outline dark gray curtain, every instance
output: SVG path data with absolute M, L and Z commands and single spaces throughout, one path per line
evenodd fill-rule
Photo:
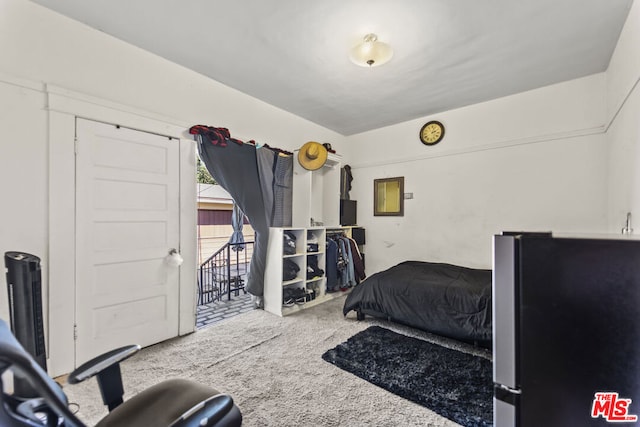
M 277 155 L 277 153 L 265 147 L 256 147 L 256 153 L 258 172 L 260 179 L 260 184 L 263 200 L 265 207 L 265 217 L 267 222 L 271 227 L 272 223 L 274 198 L 273 187 L 274 175 L 273 171 Z
M 217 183 L 227 190 L 234 200 L 234 232 L 229 242 L 245 241 L 241 233 L 243 214 L 248 218 L 256 234 L 255 243 L 246 285 L 247 291 L 256 296 L 263 296 L 267 248 L 269 236 L 269 227 L 283 227 L 292 225 L 292 202 L 293 158 L 292 153 L 266 146 L 257 149 L 253 141 L 246 143 L 230 137 L 228 129 L 197 125 L 189 129 L 196 139 L 201 160 Z M 241 211 L 236 213 L 236 206 Z
M 293 164 L 294 156 L 287 156 L 277 155 L 274 171 L 273 189 L 274 197 L 273 214 L 271 220 L 271 227 L 288 227 L 292 225 L 292 220 Z
M 247 217 L 256 233 L 255 246 L 247 279 L 246 288 L 248 292 L 256 296 L 263 296 L 264 278 L 269 230 L 259 179 L 255 146 L 232 139 L 226 129 L 201 126 L 194 126 L 190 130 L 198 143 L 198 148 L 201 159 L 216 182 L 229 192 L 235 202 Z
M 259 177 L 265 209 L 266 220 L 270 227 L 287 227 L 292 225 L 292 192 L 293 170 L 293 155 L 281 155 L 280 152 L 266 147 L 258 147 L 256 151 Z

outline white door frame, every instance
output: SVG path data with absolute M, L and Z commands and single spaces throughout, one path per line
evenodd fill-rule
M 125 127 L 175 138 L 180 142 L 180 252 L 185 261 L 180 269 L 179 335 L 183 335 L 195 331 L 196 307 L 196 268 L 197 246 L 196 227 L 197 207 L 195 178 L 196 170 L 195 140 L 188 133 L 189 125 L 151 113 L 50 85 L 46 85 L 47 105 L 49 116 L 49 276 L 48 290 L 49 294 L 48 319 L 48 368 L 50 375 L 55 376 L 71 372 L 81 361 L 74 361 L 75 277 L 75 128 L 76 117 L 120 125 Z

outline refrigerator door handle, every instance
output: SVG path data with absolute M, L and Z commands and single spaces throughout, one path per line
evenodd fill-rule
M 519 395 L 523 392 L 519 389 L 514 388 L 507 386 L 503 384 L 495 384 L 496 388 L 498 388 L 507 392 L 511 394 Z

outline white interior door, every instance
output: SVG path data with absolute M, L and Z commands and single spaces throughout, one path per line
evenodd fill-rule
M 76 322 L 76 366 L 105 351 L 128 344 L 150 345 L 178 335 L 179 315 L 179 270 L 164 261 L 171 248 L 179 248 L 179 143 L 166 137 L 78 118 L 76 132 L 76 287 L 75 300 Z

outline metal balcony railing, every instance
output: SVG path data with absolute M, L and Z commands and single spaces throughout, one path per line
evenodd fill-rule
M 208 304 L 221 299 L 226 295 L 229 300 L 231 299 L 231 294 L 239 295 L 240 290 L 246 293 L 245 286 L 246 278 L 249 268 L 254 246 L 254 241 L 240 243 L 227 243 L 199 266 L 198 273 L 198 305 Z

